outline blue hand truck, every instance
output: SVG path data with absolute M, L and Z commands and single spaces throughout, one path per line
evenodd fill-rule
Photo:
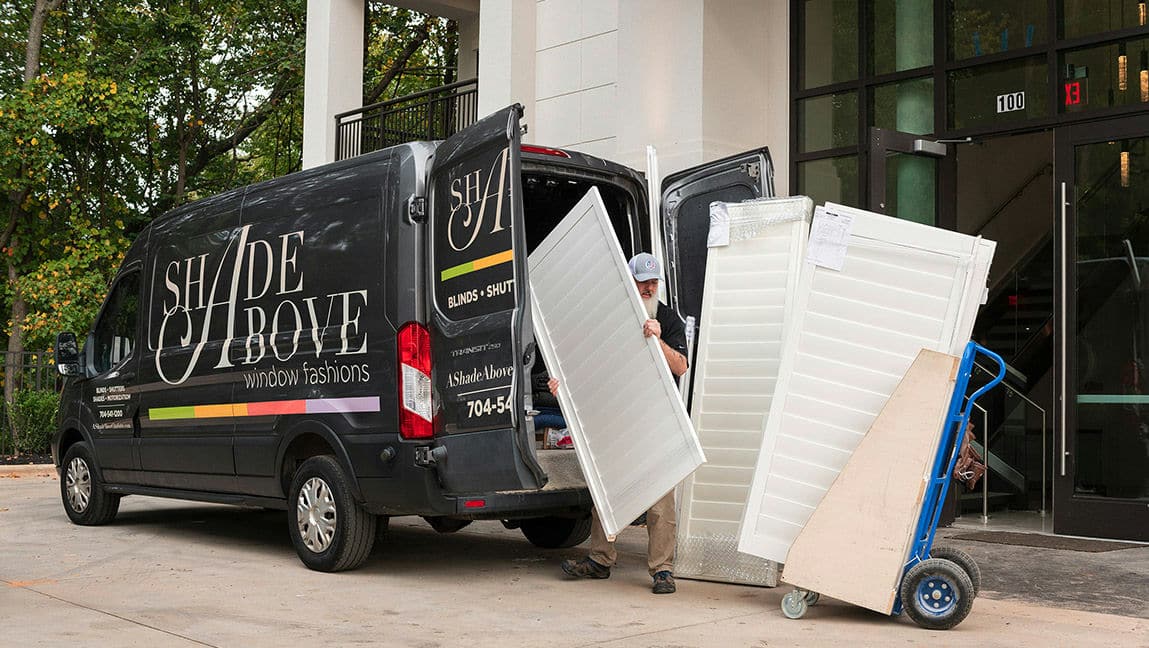
M 892 615 L 896 616 L 904 612 L 919 626 L 931 629 L 942 630 L 954 627 L 968 615 L 980 586 L 980 570 L 969 554 L 957 548 L 933 545 L 938 523 L 973 405 L 983 395 L 1001 382 L 1005 378 L 1006 364 L 999 355 L 972 341 L 966 345 L 959 367 L 946 419 L 914 533 L 914 540 L 902 573 L 898 596 L 894 603 Z M 817 592 L 796 589 L 784 595 L 781 605 L 783 614 L 789 618 L 799 618 L 821 598 Z M 998 368 L 997 375 L 967 398 L 965 394 L 973 371 L 975 358 L 980 353 L 994 361 Z

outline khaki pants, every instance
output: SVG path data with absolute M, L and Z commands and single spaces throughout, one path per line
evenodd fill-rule
M 673 571 L 673 560 L 676 538 L 676 519 L 674 490 L 664 496 L 647 511 L 646 523 L 648 534 L 648 554 L 647 558 L 649 574 L 653 576 L 658 571 Z M 592 530 L 589 557 L 599 564 L 611 567 L 617 562 L 617 552 L 614 543 L 608 540 L 596 510 L 592 510 Z

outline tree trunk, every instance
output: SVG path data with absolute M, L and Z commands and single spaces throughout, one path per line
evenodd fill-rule
M 30 22 L 26 50 L 24 77 L 25 83 L 37 77 L 40 72 L 40 62 L 42 46 L 43 29 L 49 13 L 56 10 L 62 5 L 64 0 L 36 0 Z
M 12 418 L 12 406 L 21 376 L 21 361 L 24 349 L 22 334 L 22 326 L 27 313 L 27 304 L 15 285 L 19 277 L 17 262 L 13 249 L 19 224 L 28 218 L 23 206 L 28 193 L 26 189 L 10 193 L 11 207 L 10 219 L 4 232 L 1 247 L 8 248 L 6 256 L 8 281 L 13 291 L 10 314 L 11 321 L 4 367 L 4 400 L 13 441 L 19 439 L 20 433 Z M 39 76 L 44 27 L 50 13 L 60 8 L 65 0 L 35 0 L 29 27 L 25 53 L 24 82 L 28 83 Z M 27 170 L 21 168 L 21 176 Z
M 22 361 L 24 349 L 22 335 L 22 325 L 27 313 L 27 303 L 19 292 L 15 290 L 11 307 L 11 317 L 12 321 L 9 333 L 4 373 L 4 400 L 13 441 L 18 441 L 21 433 L 12 417 L 12 408 L 16 392 L 19 390 L 22 376 Z M 13 257 L 9 256 L 7 260 L 7 274 L 9 282 L 14 285 L 19 276 Z

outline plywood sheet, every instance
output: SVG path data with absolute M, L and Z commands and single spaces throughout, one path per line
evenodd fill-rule
M 573 439 L 578 459 L 607 534 L 615 535 L 703 463 L 703 453 L 657 340 L 641 334 L 646 314 L 597 189 L 592 189 L 529 256 L 532 314 L 538 345 L 551 375 L 561 381 L 558 398 Z
M 693 365 L 695 376 L 691 418 L 709 461 L 684 482 L 680 495 L 675 575 L 680 577 L 763 586 L 777 585 L 777 563 L 737 552 L 738 528 L 746 502 L 777 377 L 784 331 L 792 311 L 813 205 L 808 197 L 762 199 L 743 203 L 714 203 L 711 212 L 726 218 L 725 244 L 709 248 L 703 294 L 698 352 Z
M 994 242 L 828 203 L 826 208 L 853 217 L 841 271 L 806 263 L 800 281 L 792 333 L 786 339 L 777 383 L 747 505 L 740 528 L 739 551 L 784 563 L 791 544 L 922 348 L 959 356 L 970 336 L 974 319 L 984 293 Z
M 913 536 L 953 391 L 960 358 L 923 349 L 791 546 L 784 568 L 785 582 L 882 613 L 892 612 L 903 570 L 914 540 Z

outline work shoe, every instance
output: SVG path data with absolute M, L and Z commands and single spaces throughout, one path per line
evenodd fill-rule
M 676 587 L 674 579 L 670 571 L 659 571 L 654 574 L 653 579 L 652 592 L 656 594 L 668 594 L 676 592 Z
M 576 578 L 607 579 L 610 575 L 610 567 L 605 566 L 600 564 L 588 557 L 581 560 L 568 559 L 563 561 L 561 565 L 563 572 L 569 576 Z

